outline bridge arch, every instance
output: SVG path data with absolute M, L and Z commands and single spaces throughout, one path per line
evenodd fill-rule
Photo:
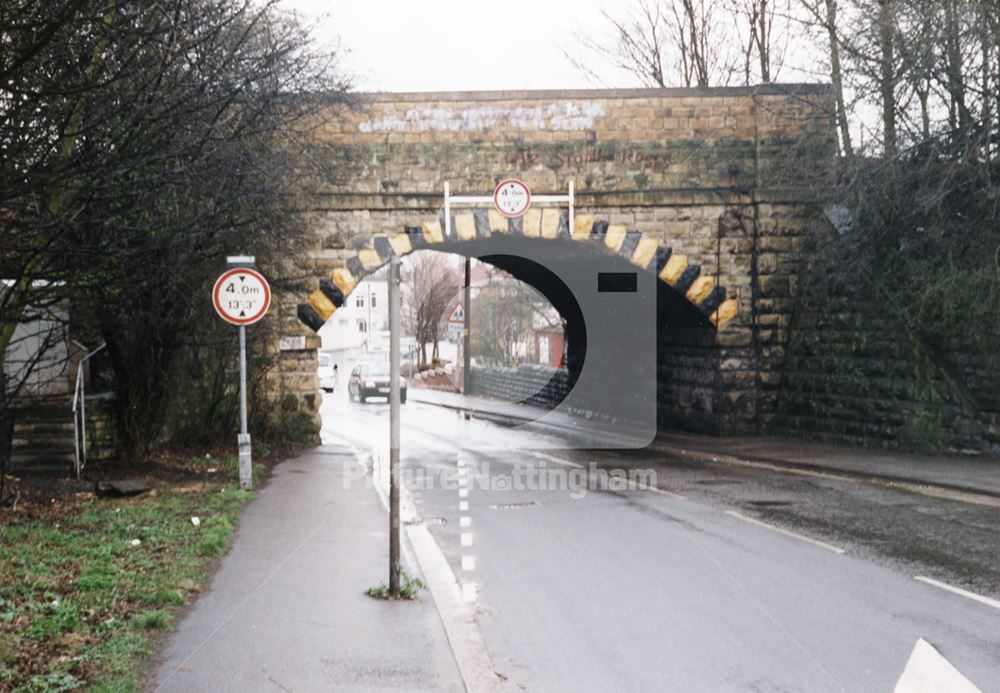
M 493 211 L 481 210 L 455 215 L 451 236 L 446 235 L 441 219 L 426 222 L 420 227 L 406 227 L 400 232 L 375 236 L 348 256 L 343 267 L 334 268 L 329 276 L 321 279 L 318 288 L 309 294 L 306 302 L 297 306 L 299 320 L 314 331 L 318 331 L 340 306 L 363 278 L 387 264 L 393 252 L 401 257 L 420 249 L 433 249 L 479 256 L 502 251 L 502 247 L 491 246 L 490 241 L 508 236 L 555 243 L 580 244 L 591 252 L 621 258 L 640 270 L 653 272 L 659 281 L 677 296 L 672 302 L 675 311 L 683 315 L 680 322 L 693 326 L 711 324 L 718 328 L 730 321 L 739 312 L 736 300 L 727 297 L 725 288 L 716 284 L 714 276 L 702 276 L 700 265 L 690 264 L 687 257 L 647 234 L 629 230 L 623 225 L 612 225 L 589 214 L 576 215 L 573 230 L 569 229 L 567 214 L 556 209 L 544 209 L 517 219 L 509 219 Z
M 662 339 L 661 328 L 668 326 L 672 333 L 693 334 L 696 340 L 681 340 L 685 369 L 713 370 L 715 332 L 738 313 L 738 306 L 712 274 L 701 275 L 701 267 L 649 235 L 596 219 L 592 214 L 578 215 L 571 231 L 566 213 L 554 208 L 538 210 L 524 218 L 510 219 L 485 209 L 456 214 L 449 226 L 441 218 L 391 234 L 380 234 L 360 239 L 341 266 L 333 269 L 296 309 L 300 320 L 316 332 L 330 319 L 364 277 L 381 269 L 393 257 L 427 249 L 473 256 L 501 268 L 540 291 L 566 320 L 568 392 L 560 401 L 549 403 L 560 410 L 608 422 L 619 444 L 644 445 L 651 441 L 657 429 L 662 383 L 673 375 L 661 366 L 670 359 L 659 352 L 676 350 L 677 342 Z

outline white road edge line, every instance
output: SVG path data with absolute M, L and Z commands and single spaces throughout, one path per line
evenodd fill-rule
M 981 595 L 923 576 L 914 576 L 914 579 L 921 582 L 958 595 L 965 597 L 996 609 L 1000 609 L 1000 601 Z
M 845 554 L 846 550 L 842 548 L 805 536 L 742 514 L 736 511 L 724 511 L 728 515 L 738 519 L 779 533 L 811 544 L 840 555 Z
M 639 483 L 629 482 L 629 488 L 635 490 L 639 490 L 668 496 L 679 499 L 687 499 L 683 495 L 657 487 Z M 549 454 L 536 451 L 526 451 L 531 455 L 540 459 L 554 462 L 562 465 L 581 469 L 585 468 L 584 465 L 557 457 Z
M 567 466 L 575 468 L 583 469 L 584 465 L 552 455 L 537 451 L 532 450 L 528 451 L 523 451 L 532 456 L 542 460 L 551 461 L 561 465 Z
M 687 497 L 678 493 L 641 483 L 631 483 L 629 488 L 634 488 L 642 491 L 664 495 L 674 498 L 683 500 Z

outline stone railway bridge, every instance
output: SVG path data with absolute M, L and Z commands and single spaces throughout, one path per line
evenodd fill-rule
M 295 261 L 305 278 L 299 291 L 277 295 L 281 336 L 307 335 L 304 347 L 279 352 L 280 387 L 315 415 L 315 351 L 320 341 L 313 334 L 363 278 L 386 263 L 390 254 L 429 248 L 486 258 L 542 291 L 566 319 L 571 371 L 584 359 L 627 359 L 627 354 L 596 354 L 575 304 L 592 300 L 586 295 L 569 296 L 537 262 L 521 261 L 505 246 L 514 238 L 556 256 L 639 272 L 656 279 L 656 367 L 646 375 L 654 380 L 660 426 L 724 435 L 765 431 L 775 411 L 797 284 L 809 238 L 831 233 L 816 191 L 829 190 L 836 154 L 830 89 L 822 85 L 767 85 L 749 88 L 375 94 L 358 96 L 354 105 L 336 108 L 308 152 L 313 161 L 336 175 L 327 182 L 311 248 Z M 525 180 L 536 194 L 564 193 L 570 179 L 576 186 L 575 218 L 571 228 L 565 208 L 534 206 L 523 218 L 510 220 L 489 209 L 453 209 L 449 235 L 442 211 L 444 182 L 458 195 L 488 195 L 499 181 L 511 176 Z

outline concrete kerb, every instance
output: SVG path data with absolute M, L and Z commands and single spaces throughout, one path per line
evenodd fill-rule
M 657 441 L 649 447 L 658 452 L 706 463 L 727 464 L 837 480 L 858 481 L 896 488 L 926 495 L 979 504 L 1000 507 L 1000 493 L 989 490 L 939 482 L 929 482 L 925 479 L 851 470 L 838 469 L 814 464 L 777 459 L 764 456 L 744 455 L 737 456 L 690 448 Z
M 454 658 L 467 691 L 493 693 L 501 690 L 498 678 L 475 619 L 475 614 L 463 600 L 459 587 L 459 582 L 442 551 L 423 522 L 407 489 L 403 486 L 400 490 L 403 558 L 408 566 L 417 568 L 430 594 L 446 634 Z M 384 505 L 388 510 L 388 495 L 387 480 L 381 479 L 374 452 L 347 443 L 357 460 L 372 476 L 375 488 Z

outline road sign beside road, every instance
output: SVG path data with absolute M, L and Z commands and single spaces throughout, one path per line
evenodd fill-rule
M 245 489 L 252 489 L 252 460 L 251 437 L 248 431 L 247 416 L 247 391 L 246 326 L 258 322 L 266 313 L 271 303 L 271 292 L 266 279 L 250 266 L 254 261 L 253 256 L 231 256 L 226 259 L 230 268 L 217 279 L 212 292 L 213 304 L 218 314 L 226 321 L 239 327 L 240 403 L 240 432 L 237 437 L 238 441 L 239 477 L 241 486 Z
M 269 285 L 263 276 L 255 270 L 243 267 L 227 270 L 217 279 L 212 292 L 214 306 L 220 317 L 230 323 L 241 326 L 252 324 L 263 318 L 270 306 L 271 296 Z
M 465 311 L 462 303 L 456 304 L 448 318 L 448 331 L 452 333 L 460 333 L 463 331 L 465 323 Z

